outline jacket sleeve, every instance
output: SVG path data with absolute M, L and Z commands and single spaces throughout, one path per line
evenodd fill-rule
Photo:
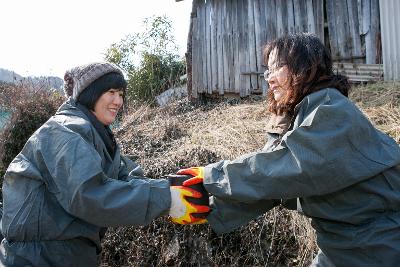
M 41 153 L 40 158 L 46 164 L 48 172 L 46 180 L 62 207 L 69 213 L 88 222 L 100 226 L 135 225 L 143 225 L 166 212 L 170 206 L 170 195 L 169 182 L 164 179 L 132 179 L 127 181 L 108 178 L 102 171 L 100 156 L 92 146 L 77 135 L 65 139 L 64 143 L 55 141 L 52 146 L 45 149 L 40 149 Z
M 127 181 L 134 178 L 143 178 L 144 176 L 144 172 L 140 165 L 126 157 L 127 156 L 121 156 L 121 163 L 120 165 L 118 179 Z
M 221 234 L 230 232 L 247 223 L 268 211 L 274 207 L 280 204 L 280 200 L 261 200 L 251 203 L 246 203 L 234 201 L 226 201 L 222 199 L 211 196 L 210 199 L 210 207 L 212 208 L 212 212 L 210 214 L 207 219 L 211 226 L 214 232 Z
M 335 90 L 331 89 L 315 93 L 311 95 L 303 101 L 292 130 L 287 132 L 283 137 L 281 143 L 272 151 L 267 150 L 248 154 L 231 161 L 223 161 L 206 166 L 204 183 L 207 190 L 216 197 L 225 200 L 250 203 L 265 199 L 286 199 L 327 194 L 344 188 L 373 176 L 399 161 L 398 146 L 393 140 L 376 130 L 357 108 L 350 101 Z

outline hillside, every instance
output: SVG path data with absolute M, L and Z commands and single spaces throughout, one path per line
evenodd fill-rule
M 314 234 L 308 219 L 299 214 L 277 207 L 259 218 L 231 233 L 217 237 L 208 225 L 188 226 L 173 225 L 165 218 L 159 218 L 147 226 L 110 228 L 103 241 L 102 266 L 201 266 L 308 266 L 317 250 Z M 169 173 L 173 173 L 182 167 L 200 166 L 223 159 L 232 159 L 244 153 L 261 149 L 265 143 L 264 130 L 268 115 L 265 109 L 266 103 L 261 99 L 257 98 L 215 102 L 200 106 L 193 106 L 182 100 L 161 108 L 140 107 L 135 110 L 129 110 L 116 134 L 117 138 L 121 145 L 123 153 L 136 160 L 145 170 L 147 176 L 156 178 Z M 353 89 L 351 97 L 377 127 L 400 143 L 400 84 L 379 83 Z
M 17 81 L 19 81 L 23 78 L 22 76 L 18 74 L 13 71 L 8 70 L 6 69 L 0 68 L 0 81 L 8 83 L 13 83 Z
M 0 68 L 0 82 L 10 83 L 13 84 L 17 84 L 21 83 L 23 84 L 27 84 L 34 87 L 41 87 L 57 89 L 58 90 L 62 90 L 63 82 L 61 78 L 53 76 L 28 77 L 24 77 L 12 71 L 6 69 Z

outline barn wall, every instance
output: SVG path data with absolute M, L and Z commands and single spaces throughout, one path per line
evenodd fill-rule
M 381 9 L 380 10 L 380 14 L 382 29 L 382 39 L 383 61 L 384 74 L 385 80 L 389 80 L 400 81 L 400 26 L 400 2 L 397 0 L 380 0 Z
M 380 36 L 378 0 L 206 0 L 196 0 L 196 15 L 192 20 L 193 25 L 192 42 L 192 72 L 193 96 L 196 97 L 198 93 L 217 94 L 234 93 L 245 96 L 255 93 L 261 93 L 265 94 L 267 85 L 261 74 L 266 70 L 262 60 L 262 53 L 263 45 L 272 40 L 287 33 L 306 32 L 314 33 L 329 46 L 336 61 L 345 62 L 379 63 L 380 49 L 376 39 Z M 377 24 L 375 16 L 379 19 Z

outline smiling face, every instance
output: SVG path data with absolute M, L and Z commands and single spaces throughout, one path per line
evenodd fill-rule
M 279 102 L 283 97 L 287 95 L 289 91 L 289 73 L 288 69 L 286 65 L 281 66 L 277 65 L 278 60 L 277 59 L 277 50 L 275 49 L 271 51 L 268 60 L 268 76 L 265 78 L 269 85 L 269 88 L 273 93 L 275 101 Z
M 119 89 L 115 89 L 111 88 L 100 96 L 96 103 L 92 112 L 101 123 L 107 126 L 114 122 L 119 111 L 123 104 L 123 91 Z

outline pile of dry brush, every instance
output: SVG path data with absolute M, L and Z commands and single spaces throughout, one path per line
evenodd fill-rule
M 42 124 L 48 120 L 50 116 L 54 114 L 63 101 L 65 99 L 60 92 L 53 91 L 39 85 L 35 86 L 28 84 L 20 84 L 16 85 L 4 83 L 0 85 L 0 109 L 12 113 L 11 117 L 6 124 L 4 128 L 0 129 L 0 182 L 2 182 L 3 176 L 8 166 L 16 155 L 21 151 L 27 140 Z
M 308 266 L 317 250 L 314 233 L 307 218 L 294 212 L 277 207 L 255 220 L 231 233 L 220 236 L 216 236 L 208 225 L 186 226 L 173 225 L 165 218 L 159 218 L 147 226 L 110 228 L 103 242 L 102 266 L 280 266 Z M 268 115 L 265 109 L 266 104 L 263 100 L 248 99 L 235 102 L 223 101 L 194 107 L 185 101 L 178 101 L 166 107 L 158 108 L 142 107 L 129 111 L 122 124 L 115 132 L 124 153 L 138 162 L 144 169 L 148 177 L 156 178 L 176 171 L 182 167 L 201 166 L 223 159 L 232 159 L 242 154 L 261 149 L 265 143 L 264 128 Z M 372 85 L 356 87 L 350 96 L 377 127 L 400 142 L 400 85 L 389 83 L 380 83 Z

